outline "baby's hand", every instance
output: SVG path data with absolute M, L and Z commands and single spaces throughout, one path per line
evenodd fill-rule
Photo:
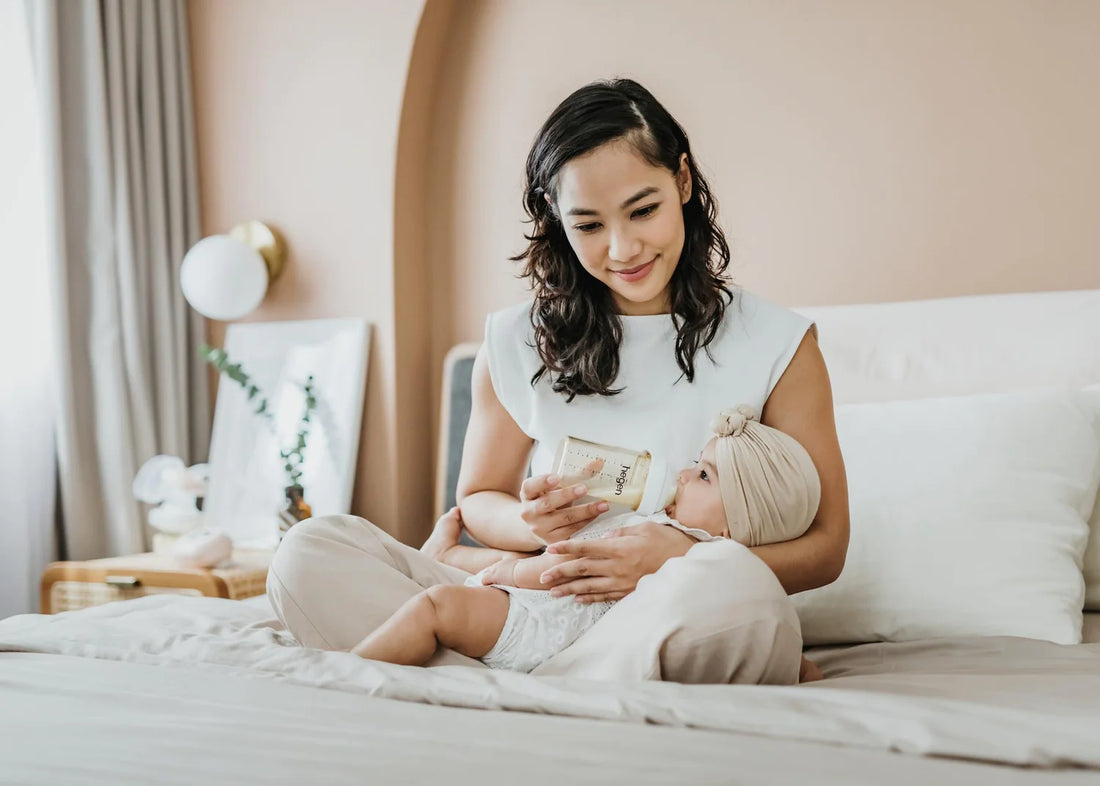
M 492 585 L 515 586 L 515 569 L 520 560 L 513 558 L 507 558 L 497 562 L 485 569 L 481 574 L 481 583 L 484 585 Z
M 431 535 L 421 548 L 421 552 L 433 559 L 446 564 L 447 553 L 458 544 L 463 528 L 460 509 L 454 506 L 437 521 Z

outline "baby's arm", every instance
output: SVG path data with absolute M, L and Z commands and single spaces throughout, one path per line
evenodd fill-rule
M 494 584 L 531 589 L 549 589 L 541 581 L 541 576 L 546 570 L 573 559 L 570 555 L 542 554 L 541 555 L 522 558 L 511 557 L 501 560 L 487 569 L 482 578 L 482 584 Z
M 522 552 L 514 552 L 488 548 L 466 546 L 459 543 L 463 528 L 460 509 L 454 506 L 437 521 L 429 538 L 420 549 L 422 553 L 441 563 L 464 570 L 470 573 L 475 573 L 503 559 L 512 558 L 522 558 L 530 555 Z
M 521 552 L 515 552 L 489 548 L 468 546 L 459 544 L 449 548 L 439 561 L 444 564 L 464 570 L 470 573 L 476 573 L 487 567 L 503 561 L 526 561 L 528 554 Z

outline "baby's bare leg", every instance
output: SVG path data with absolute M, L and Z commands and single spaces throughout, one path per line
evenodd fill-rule
M 507 618 L 509 599 L 505 591 L 491 587 L 469 587 L 458 585 L 437 585 L 418 594 L 401 606 L 389 619 L 350 651 L 364 658 L 405 665 L 423 665 L 433 656 L 439 646 L 448 647 L 470 657 L 482 657 L 490 651 L 498 639 Z

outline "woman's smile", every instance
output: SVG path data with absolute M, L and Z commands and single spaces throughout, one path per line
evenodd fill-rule
M 642 265 L 620 270 L 612 270 L 612 272 L 623 280 L 629 282 L 636 282 L 645 278 L 652 270 L 657 257 Z

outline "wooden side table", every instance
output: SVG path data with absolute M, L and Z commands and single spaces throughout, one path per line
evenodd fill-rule
M 149 553 L 84 561 L 56 562 L 48 565 L 41 579 L 41 610 L 45 615 L 155 594 L 171 594 L 242 599 L 262 594 L 266 591 L 266 576 L 274 551 L 237 549 L 232 554 L 232 563 L 211 570 L 179 567 L 171 557 L 163 554 Z

